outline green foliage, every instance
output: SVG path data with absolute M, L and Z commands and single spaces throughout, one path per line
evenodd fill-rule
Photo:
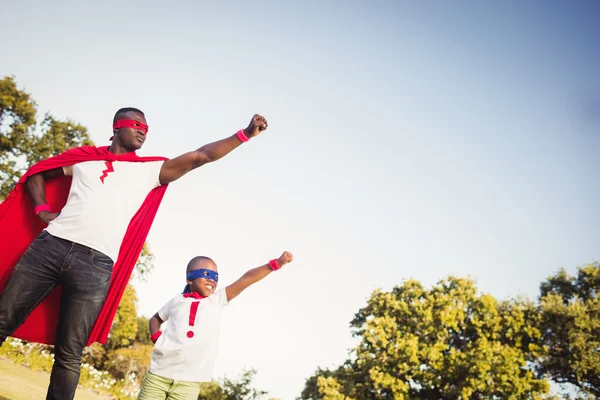
M 149 345 L 144 345 L 136 344 L 130 347 L 121 348 L 108 352 L 107 356 L 107 360 L 104 364 L 104 369 L 117 379 L 124 379 L 128 378 L 139 387 L 149 368 L 153 346 Z
M 17 164 L 17 159 L 25 153 L 29 147 L 31 139 L 31 132 L 36 123 L 35 116 L 37 111 L 36 104 L 28 93 L 19 89 L 13 77 L 6 77 L 0 80 L 0 200 L 6 197 L 22 173 Z
M 540 332 L 531 321 L 538 318 L 535 305 L 521 300 L 500 302 L 489 295 L 479 295 L 472 280 L 451 277 L 440 282 L 428 291 L 415 281 L 408 281 L 389 292 L 375 291 L 363 309 L 359 310 L 351 324 L 355 335 L 361 338 L 359 346 L 354 350 L 352 359 L 335 371 L 319 372 L 308 381 L 302 399 L 386 399 L 390 398 L 399 399 L 539 399 L 550 390 L 546 380 L 538 379 L 529 367 L 542 350 Z
M 332 377 L 336 378 L 340 378 L 339 381 L 349 381 L 348 377 L 349 373 L 345 375 L 341 366 L 338 370 L 334 371 L 318 368 L 315 372 L 313 376 L 309 377 L 306 381 L 305 386 L 301 394 L 300 398 L 314 400 L 323 398 L 320 387 L 329 386 L 323 379 L 327 379 Z M 319 386 L 319 380 L 322 383 Z M 338 381 L 335 378 L 334 381 Z
M 131 400 L 137 398 L 137 392 L 139 388 L 137 381 L 130 375 L 123 379 L 117 380 L 108 372 L 100 370 L 84 361 L 81 368 L 81 374 L 79 384 L 84 387 L 106 394 L 112 395 L 114 399 L 123 400 Z M 44 371 L 48 373 L 52 370 L 54 359 L 51 351 L 53 346 L 49 346 L 26 342 L 19 339 L 8 338 L 2 347 L 0 347 L 0 357 L 4 357 L 16 364 L 26 366 L 33 370 Z
M 68 149 L 79 146 L 86 145 L 95 145 L 90 139 L 87 132 L 87 128 L 73 121 L 61 121 L 56 119 L 47 113 L 41 125 L 41 136 L 32 136 L 29 146 L 25 151 L 28 165 L 32 165 L 42 160 L 61 153 Z
M 576 386 L 585 393 L 600 397 L 600 267 L 598 262 L 578 268 L 576 277 L 569 276 L 564 269 L 541 284 L 540 306 L 541 310 L 541 330 L 547 353 L 540 358 L 539 371 L 542 376 L 546 376 L 559 383 L 568 383 Z
M 317 380 L 319 391 L 322 395 L 324 399 L 333 400 L 354 400 L 354 399 L 343 394 L 342 386 L 335 378 L 331 377 L 327 378 L 319 376 Z
M 0 349 L 0 357 L 5 357 L 11 360 L 16 364 L 26 366 L 33 370 L 36 370 L 50 372 L 52 368 L 53 362 L 52 346 L 26 342 L 19 339 L 8 338 Z
M 239 380 L 232 380 L 225 378 L 219 383 L 213 381 L 209 383 L 202 383 L 201 390 L 198 399 L 201 400 L 253 400 L 258 399 L 267 394 L 267 392 L 260 390 L 251 387 L 251 383 L 257 371 L 250 369 L 242 372 Z
M 253 369 L 241 372 L 242 373 L 239 380 L 232 380 L 224 378 L 222 382 L 222 386 L 227 400 L 252 400 L 257 399 L 268 393 L 251 387 L 251 383 L 257 371 Z
M 227 397 L 223 390 L 217 382 L 213 380 L 213 381 L 201 384 L 201 387 L 199 395 L 198 400 L 227 400 Z
M 84 348 L 82 355 L 82 361 L 84 364 L 88 364 L 99 370 L 103 369 L 107 356 L 106 346 L 96 342 L 91 345 Z
M 114 349 L 128 346 L 133 343 L 136 337 L 138 329 L 137 312 L 137 296 L 134 288 L 129 284 L 128 284 L 123 294 L 116 313 L 107 343 L 107 347 L 110 349 Z
M 41 132 L 36 133 L 36 105 L 30 94 L 18 88 L 16 82 L 13 77 L 6 77 L 0 80 L 0 200 L 5 198 L 26 169 L 30 165 L 40 160 L 60 153 L 72 147 L 93 143 L 90 139 L 85 127 L 73 121 L 61 121 L 47 114 L 41 125 Z
M 139 344 L 143 344 L 152 346 L 153 344 L 151 340 L 151 337 L 149 329 L 149 319 L 143 316 L 137 316 L 137 324 L 138 326 L 135 341 L 135 343 Z
M 83 363 L 80 372 L 80 379 L 79 384 L 87 388 L 103 393 L 112 395 L 111 398 L 119 400 L 129 400 L 136 399 L 139 391 L 139 384 L 136 378 L 129 375 L 122 379 L 116 380 L 109 372 L 99 370 L 88 364 Z
M 135 272 L 137 278 L 144 281 L 148 278 L 154 268 L 154 264 L 155 258 L 148 244 L 144 243 L 141 253 L 137 260 Z

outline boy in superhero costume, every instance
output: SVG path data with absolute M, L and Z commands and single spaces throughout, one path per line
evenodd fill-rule
M 203 256 L 194 257 L 188 264 L 186 274 L 187 284 L 183 293 L 175 296 L 158 311 L 149 321 L 151 340 L 155 343 L 150 368 L 141 387 L 138 400 L 198 400 L 201 382 L 210 382 L 216 358 L 222 312 L 226 305 L 250 286 L 256 283 L 293 260 L 293 255 L 286 250 L 280 257 L 258 267 L 250 269 L 237 280 L 225 288 L 217 290 L 219 278 L 217 265 L 211 258 Z M 169 324 L 163 325 L 167 320 Z

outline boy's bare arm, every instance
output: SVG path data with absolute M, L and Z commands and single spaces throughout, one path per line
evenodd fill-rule
M 159 330 L 160 332 L 160 327 L 164 322 L 159 316 L 157 312 L 156 314 L 151 317 L 149 321 L 150 336 L 154 336 Z
M 228 301 L 232 300 L 248 287 L 261 280 L 272 272 L 273 270 L 268 263 L 261 266 L 249 270 L 243 275 L 237 281 L 226 287 L 226 293 Z M 286 251 L 277 259 L 277 264 L 281 267 L 293 260 L 293 255 Z

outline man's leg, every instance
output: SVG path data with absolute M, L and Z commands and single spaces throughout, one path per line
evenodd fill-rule
M 58 272 L 66 254 L 65 246 L 60 246 L 56 238 L 44 230 L 32 243 L 17 264 L 0 296 L 0 345 L 20 326 L 35 307 L 54 289 L 58 281 Z
M 72 244 L 71 249 L 60 272 L 60 282 L 62 286 L 62 296 L 55 345 L 55 362 L 51 373 L 50 384 L 47 395 L 47 400 L 73 400 L 78 383 L 80 374 L 82 352 L 87 343 L 91 331 L 98 315 L 104 303 L 112 272 L 113 262 L 108 256 L 78 244 Z

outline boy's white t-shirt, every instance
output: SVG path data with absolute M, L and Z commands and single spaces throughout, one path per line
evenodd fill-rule
M 213 370 L 216 359 L 222 310 L 228 303 L 225 289 L 220 289 L 207 298 L 199 299 L 177 295 L 158 311 L 158 316 L 164 321 L 168 321 L 166 328 L 156 342 L 154 348 L 149 372 L 169 379 L 193 382 L 211 382 Z M 190 317 L 191 305 L 195 302 L 199 302 L 194 323 L 190 325 Z M 193 332 L 193 336 L 189 337 L 188 332 Z
M 160 186 L 159 180 L 160 172 L 164 161 L 134 162 L 125 162 L 115 161 L 107 165 L 106 161 L 87 161 L 63 167 L 64 174 L 72 177 L 71 186 L 66 204 L 57 218 L 50 222 L 46 230 L 52 235 L 84 245 L 107 255 L 116 263 L 122 241 L 131 220 L 141 206 L 149 192 L 154 188 Z

